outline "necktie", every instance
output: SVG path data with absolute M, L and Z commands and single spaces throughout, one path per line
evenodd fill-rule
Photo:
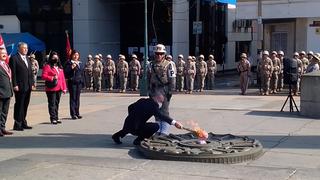
M 22 56 L 22 58 L 28 69 L 28 63 L 26 57 L 27 56 Z

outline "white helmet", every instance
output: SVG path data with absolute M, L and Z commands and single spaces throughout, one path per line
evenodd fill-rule
M 94 59 L 100 59 L 100 56 L 99 55 L 95 55 Z
M 87 58 L 92 59 L 92 55 L 90 53 Z
M 247 58 L 247 57 L 246 53 L 241 53 L 240 57 L 243 58 Z
M 278 50 L 278 55 L 280 55 L 284 56 L 284 52 L 280 50 L 279 52 Z
M 214 56 L 213 55 L 209 55 L 209 59 L 214 59 Z
M 276 51 L 272 51 L 271 55 L 272 54 L 278 55 L 277 54 L 277 52 Z
M 193 57 L 192 56 L 188 56 L 187 60 L 188 59 L 189 60 L 193 60 Z
M 298 54 L 301 54 L 306 55 L 306 52 L 304 51 L 302 51 Z
M 155 46 L 155 53 L 166 53 L 166 50 L 164 45 L 163 44 L 159 44 Z
M 204 59 L 204 55 L 201 54 L 199 57 L 200 59 Z
M 172 59 L 172 56 L 171 55 L 167 55 L 166 57 Z
M 182 58 L 183 59 L 184 58 L 182 54 L 181 54 L 177 56 L 179 57 L 177 58 Z
M 269 53 L 266 49 L 264 52 L 263 50 L 263 55 L 268 55 L 269 57 Z
M 133 54 L 132 53 L 132 58 L 135 59 L 137 59 L 137 55 Z
M 314 54 L 313 51 L 309 51 L 308 54 L 309 55 L 313 55 Z
M 98 54 L 98 55 L 102 60 L 103 55 L 102 57 L 102 54 Z
M 299 56 L 299 53 L 298 52 L 294 52 L 293 56 Z
M 112 57 L 109 53 L 106 57 L 108 59 L 112 59 Z
M 119 59 L 124 59 L 125 60 L 126 59 L 124 55 L 120 54 L 119 55 Z

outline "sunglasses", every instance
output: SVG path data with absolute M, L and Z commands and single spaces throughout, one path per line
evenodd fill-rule
M 155 55 L 159 56 L 164 55 L 164 53 L 155 53 Z

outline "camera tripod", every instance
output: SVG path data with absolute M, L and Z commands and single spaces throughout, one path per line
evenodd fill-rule
M 283 110 L 288 100 L 289 100 L 289 106 L 290 112 L 294 112 L 293 104 L 295 107 L 297 112 L 299 112 L 298 108 L 296 104 L 292 95 L 292 91 L 291 82 L 289 85 L 289 96 L 288 94 L 287 98 L 284 103 L 280 111 L 281 112 L 283 112 Z

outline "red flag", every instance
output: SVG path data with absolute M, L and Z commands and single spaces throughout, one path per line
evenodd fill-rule
M 2 37 L 0 33 L 0 48 L 4 48 L 6 51 L 6 48 Z M 8 65 L 9 62 L 9 58 L 11 57 L 7 56 L 6 62 Z
M 66 56 L 67 60 L 70 60 L 71 56 L 70 58 L 72 51 L 69 38 L 68 31 L 66 31 Z

